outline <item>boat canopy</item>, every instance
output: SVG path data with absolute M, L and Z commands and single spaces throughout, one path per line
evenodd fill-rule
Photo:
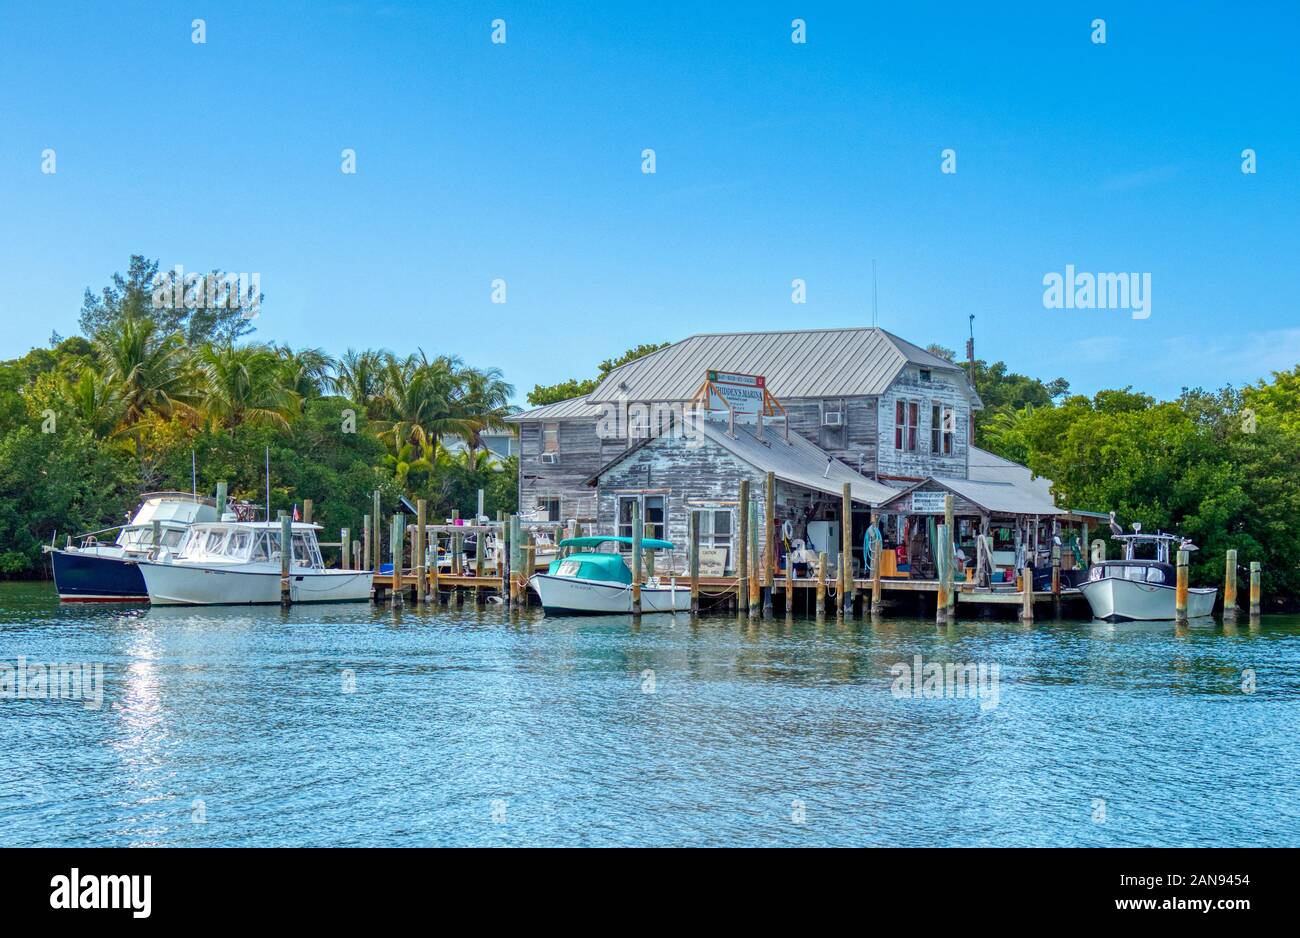
M 559 547 L 595 547 L 607 542 L 611 542 L 630 546 L 633 542 L 633 538 L 628 536 L 595 535 L 569 538 L 563 539 L 560 543 Z M 650 538 L 640 538 L 641 547 L 648 549 L 674 549 L 674 544 L 668 541 Z

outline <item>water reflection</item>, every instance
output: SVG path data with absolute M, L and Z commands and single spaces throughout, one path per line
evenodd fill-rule
M 7 659 L 104 661 L 109 703 L 98 714 L 65 701 L 5 700 L 0 741 L 33 757 L 0 782 L 0 843 L 165 844 L 768 844 L 1125 844 L 1239 842 L 1243 829 L 1261 843 L 1293 843 L 1297 816 L 1275 773 L 1300 761 L 1291 715 L 1300 692 L 1300 618 L 1270 618 L 1255 626 L 997 619 L 808 618 L 674 615 L 561 619 L 495 606 L 90 609 L 58 606 L 34 587 L 0 592 L 0 645 Z M 896 696 L 892 666 L 918 662 L 944 669 L 998 665 L 997 706 L 966 696 Z M 1107 798 L 1108 823 L 1092 823 L 1091 802 Z M 1244 784 L 1258 796 L 1225 801 L 1222 791 Z M 806 808 L 805 824 L 790 821 L 796 800 Z

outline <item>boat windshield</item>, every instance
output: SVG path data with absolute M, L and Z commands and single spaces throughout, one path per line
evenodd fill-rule
M 147 550 L 153 547 L 153 537 L 152 526 L 126 528 L 120 533 L 116 544 L 128 550 Z M 162 542 L 163 546 L 173 550 L 180 545 L 184 537 L 184 530 L 179 528 L 164 528 L 162 532 Z
M 1089 579 L 1096 580 L 1107 578 L 1122 579 L 1135 582 L 1145 582 L 1155 584 L 1165 584 L 1167 580 L 1165 570 L 1159 566 L 1138 564 L 1130 565 L 1113 564 L 1093 567 Z

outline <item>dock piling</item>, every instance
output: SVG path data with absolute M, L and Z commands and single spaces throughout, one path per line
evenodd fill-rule
M 1223 595 L 1223 616 L 1225 621 L 1235 621 L 1238 615 L 1237 598 L 1237 550 L 1230 549 L 1226 552 L 1225 563 L 1225 579 Z
M 699 574 L 700 558 L 699 554 L 700 546 L 700 513 L 692 511 L 690 517 L 689 566 L 691 615 L 699 615 Z
M 757 616 L 762 610 L 761 587 L 762 580 L 761 561 L 758 544 L 759 530 L 758 514 L 759 510 L 757 503 L 751 501 L 749 508 L 749 549 L 748 553 L 752 567 L 749 582 L 749 611 L 751 616 Z
M 1188 618 L 1188 572 L 1189 552 L 1181 549 L 1177 551 L 1176 562 L 1175 618 L 1179 622 L 1186 622 Z
M 952 559 L 949 537 L 949 529 L 946 523 L 940 523 L 937 527 L 936 535 L 937 539 L 936 552 L 938 583 L 936 602 L 936 624 L 941 625 L 946 624 L 948 617 L 949 576 L 951 571 Z
M 290 580 L 291 576 L 292 540 L 292 519 L 287 512 L 281 511 L 279 515 L 280 525 L 280 563 L 281 569 L 280 584 L 281 606 L 288 607 L 292 601 Z
M 632 503 L 632 561 L 631 565 L 632 577 L 632 615 L 638 618 L 641 614 L 641 601 L 642 553 L 641 534 L 642 528 L 640 506 L 640 499 L 635 499 Z
M 846 617 L 853 615 L 856 588 L 852 568 L 852 492 L 850 482 L 844 482 L 842 488 L 842 543 L 841 547 L 843 576 L 842 603 Z
M 749 479 L 740 479 L 740 507 L 737 520 L 740 524 L 740 535 L 736 548 L 736 602 L 741 612 L 749 613 Z
M 1022 569 L 1021 580 L 1022 608 L 1020 614 L 1021 621 L 1032 622 L 1034 618 L 1034 611 L 1033 604 L 1034 600 L 1033 577 L 1033 572 L 1031 567 L 1027 565 Z
M 762 605 L 764 616 L 771 616 L 773 612 L 773 596 L 774 572 L 776 568 L 776 551 L 775 547 L 776 533 L 775 509 L 776 505 L 776 481 L 774 472 L 769 471 L 766 475 L 765 482 L 764 535 L 762 584 L 764 591 Z
M 1250 583 L 1249 614 L 1252 619 L 1260 617 L 1261 612 L 1261 582 L 1262 564 L 1253 560 L 1250 564 Z
M 417 518 L 413 549 L 414 553 L 413 562 L 416 578 L 416 600 L 419 605 L 423 605 L 427 597 L 426 541 L 427 503 L 425 499 L 417 499 Z
M 351 532 L 349 528 L 342 528 L 340 533 L 341 569 L 346 570 L 350 570 L 352 566 L 351 561 Z
M 825 550 L 818 552 L 816 595 L 816 615 L 823 618 L 826 613 L 826 601 L 828 556 Z

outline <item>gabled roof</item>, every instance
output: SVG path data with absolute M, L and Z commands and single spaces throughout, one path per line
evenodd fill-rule
M 883 394 L 907 363 L 965 375 L 957 365 L 876 327 L 794 331 L 697 334 L 613 370 L 587 399 L 589 403 L 617 401 L 687 401 L 699 390 L 708 369 L 765 375 L 768 389 L 777 399 L 871 395 Z
M 842 495 L 843 483 L 850 483 L 852 500 L 872 506 L 897 495 L 900 491 L 863 476 L 796 433 L 791 433 L 787 441 L 780 426 L 764 425 L 762 440 L 757 437 L 752 426 L 737 426 L 734 438 L 728 434 L 725 423 L 714 420 L 702 420 L 698 425 L 705 438 L 721 446 L 760 472 L 772 472 L 778 480 L 838 496 Z M 599 470 L 588 482 L 593 483 L 612 468 L 645 446 L 665 437 L 656 437 L 642 442 L 619 455 Z M 689 445 L 689 441 L 677 438 L 668 438 L 679 445 Z
M 574 418 L 586 418 L 599 417 L 603 410 L 601 406 L 589 403 L 587 397 L 575 397 L 512 415 L 505 419 L 509 422 L 518 422 L 526 420 L 558 420 Z
M 889 499 L 894 500 L 928 484 L 933 484 L 942 487 L 992 513 L 1049 516 L 1068 513 L 1055 506 L 1050 491 L 1050 482 L 1044 479 L 1031 480 L 1028 468 L 1002 460 L 1024 475 L 1015 478 L 1010 471 L 1004 481 L 990 481 L 932 476 L 903 490 L 893 492 Z M 977 452 L 996 460 L 1001 458 L 972 448 L 972 473 Z

